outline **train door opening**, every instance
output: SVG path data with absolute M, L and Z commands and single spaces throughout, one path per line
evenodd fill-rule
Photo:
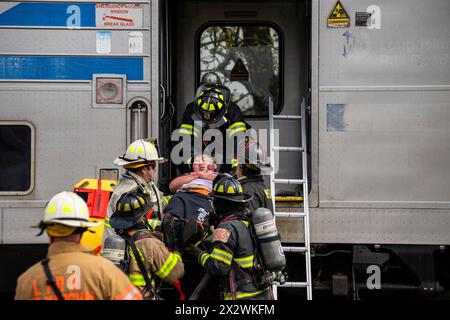
M 231 89 L 231 100 L 239 106 L 248 122 L 255 130 L 268 129 L 268 110 L 269 98 L 273 99 L 275 114 L 299 114 L 302 98 L 309 104 L 310 72 L 309 63 L 310 5 L 308 1 L 234 1 L 217 1 L 189 0 L 180 2 L 168 0 L 161 3 L 161 65 L 161 82 L 165 97 L 164 101 L 163 120 L 160 130 L 161 140 L 169 140 L 170 134 L 179 124 L 186 105 L 194 99 L 195 92 L 203 75 L 208 72 L 216 72 L 223 84 Z M 278 178 L 301 177 L 301 155 L 290 153 L 284 155 L 278 171 Z M 279 139 L 283 145 L 300 146 L 300 130 L 297 123 L 283 123 L 283 127 L 279 132 Z M 168 177 L 173 177 L 178 174 L 173 166 L 166 165 L 161 171 L 162 183 Z M 295 186 L 287 187 L 280 191 L 285 194 L 298 194 L 300 190 Z M 170 144 L 166 143 L 161 147 L 165 156 L 170 156 Z

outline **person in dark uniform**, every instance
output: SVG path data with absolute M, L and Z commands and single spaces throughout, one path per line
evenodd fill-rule
M 196 247 L 191 247 L 192 252 L 209 275 L 218 279 L 213 282 L 221 285 L 221 298 L 225 300 L 273 300 L 272 290 L 268 284 L 259 284 L 257 271 L 261 266 L 255 240 L 251 228 L 249 218 L 245 211 L 245 204 L 253 198 L 248 194 L 244 193 L 240 183 L 230 175 L 226 174 L 216 179 L 214 184 L 213 193 L 215 212 L 214 216 L 217 221 L 211 246 L 206 252 Z
M 203 238 L 207 236 L 209 229 L 209 216 L 214 211 L 211 197 L 209 195 L 212 191 L 213 181 L 217 174 L 215 171 L 216 166 L 212 158 L 206 155 L 200 154 L 194 158 L 193 167 L 193 173 L 175 178 L 170 184 L 170 189 L 176 192 L 169 200 L 165 210 L 165 214 L 163 219 L 162 228 L 166 245 L 175 251 L 183 252 L 183 248 L 190 244 L 206 248 L 203 243 Z M 185 295 L 189 297 L 206 272 L 199 266 L 195 258 L 186 251 L 182 256 L 185 266 L 186 273 L 181 282 L 181 286 Z
M 242 145 L 238 159 L 239 164 L 236 165 L 235 174 L 242 186 L 245 193 L 247 193 L 253 196 L 252 200 L 248 201 L 246 204 L 247 209 L 252 212 L 261 207 L 269 209 L 273 214 L 274 212 L 270 189 L 266 185 L 264 181 L 264 175 L 268 175 L 273 170 L 267 161 L 267 157 L 263 148 L 257 141 L 249 139 Z
M 194 100 L 187 105 L 182 117 L 179 127 L 176 132 L 185 139 L 190 139 L 192 148 L 191 155 L 203 152 L 207 146 L 214 141 L 202 140 L 201 150 L 197 150 L 199 146 L 194 145 L 194 137 L 203 137 L 207 129 L 218 129 L 222 135 L 223 147 L 218 147 L 212 155 L 216 158 L 216 162 L 219 166 L 219 172 L 230 172 L 232 162 L 235 157 L 234 150 L 226 150 L 227 141 L 240 140 L 244 133 L 251 128 L 249 124 L 245 122 L 240 108 L 231 100 L 231 94 L 229 89 L 222 85 L 218 76 L 213 73 L 206 73 L 202 79 L 202 83 L 197 90 Z M 191 158 L 183 159 L 183 163 L 178 165 L 179 169 L 183 174 L 189 172 L 189 167 L 188 163 Z M 218 163 L 221 158 L 223 163 Z

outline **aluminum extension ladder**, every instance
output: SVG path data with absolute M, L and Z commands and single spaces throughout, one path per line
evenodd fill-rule
M 275 213 L 275 218 L 280 217 L 294 219 L 304 218 L 304 247 L 283 246 L 283 252 L 289 252 L 302 253 L 305 255 L 306 275 L 306 282 L 287 282 L 283 284 L 273 286 L 275 299 L 277 299 L 277 287 L 306 288 L 307 292 L 307 299 L 312 300 L 311 258 L 310 251 L 309 213 L 308 196 L 308 182 L 306 144 L 306 119 L 305 121 L 306 110 L 305 99 L 302 100 L 301 107 L 301 115 L 274 115 L 273 110 L 273 101 L 269 97 L 269 121 L 270 143 L 270 164 L 273 169 L 270 175 L 270 184 L 273 206 Z M 275 206 L 275 185 L 278 184 L 295 184 L 303 186 L 303 212 L 277 212 Z M 275 178 L 275 152 L 302 152 L 302 179 L 279 179 Z M 274 146 L 274 120 L 295 121 L 301 120 L 301 147 Z

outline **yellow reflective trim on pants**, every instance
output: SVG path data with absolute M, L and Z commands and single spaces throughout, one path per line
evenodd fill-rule
M 190 130 L 192 130 L 194 128 L 193 125 L 185 124 L 181 124 L 181 126 L 179 127 L 184 128 Z
M 236 300 L 252 297 L 256 296 L 268 290 L 268 288 L 262 290 L 248 293 L 244 293 L 238 294 L 236 296 Z M 225 292 L 224 295 L 224 300 L 232 300 L 232 296 L 231 293 L 227 292 Z
M 235 134 L 240 131 L 246 131 L 246 128 L 244 127 L 241 127 L 231 130 L 231 132 L 229 132 L 228 136 L 231 137 Z
M 241 127 L 241 126 L 245 127 L 245 123 L 243 122 L 236 122 L 232 124 L 228 127 L 228 129 L 232 129 L 236 127 Z
M 142 274 L 130 274 L 129 277 L 130 280 L 133 285 L 138 286 L 146 286 L 145 280 Z M 153 286 L 155 285 L 155 282 L 150 273 L 148 276 L 150 279 Z
M 161 278 L 164 278 L 168 276 L 169 274 L 173 269 L 178 261 L 178 260 L 175 254 L 171 253 L 170 253 L 168 258 L 164 264 L 160 269 L 160 270 L 156 272 L 156 275 Z

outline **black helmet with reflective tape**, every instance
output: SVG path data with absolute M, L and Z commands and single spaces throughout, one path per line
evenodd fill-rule
M 110 225 L 113 229 L 128 229 L 132 227 L 137 224 L 140 219 L 150 210 L 150 206 L 147 203 L 146 199 L 140 194 L 136 192 L 124 193 L 117 202 L 115 210 L 109 221 Z
M 200 86 L 197 92 L 194 102 L 194 106 L 195 112 L 197 116 L 207 123 L 214 123 L 222 119 L 226 112 L 229 101 L 230 95 L 229 89 L 223 86 L 209 84 L 205 84 Z
M 223 199 L 234 202 L 241 203 L 249 202 L 252 198 L 252 196 L 244 192 L 242 186 L 239 181 L 235 178 L 228 174 L 225 174 L 220 177 L 216 178 L 214 183 L 212 197 L 219 199 Z

